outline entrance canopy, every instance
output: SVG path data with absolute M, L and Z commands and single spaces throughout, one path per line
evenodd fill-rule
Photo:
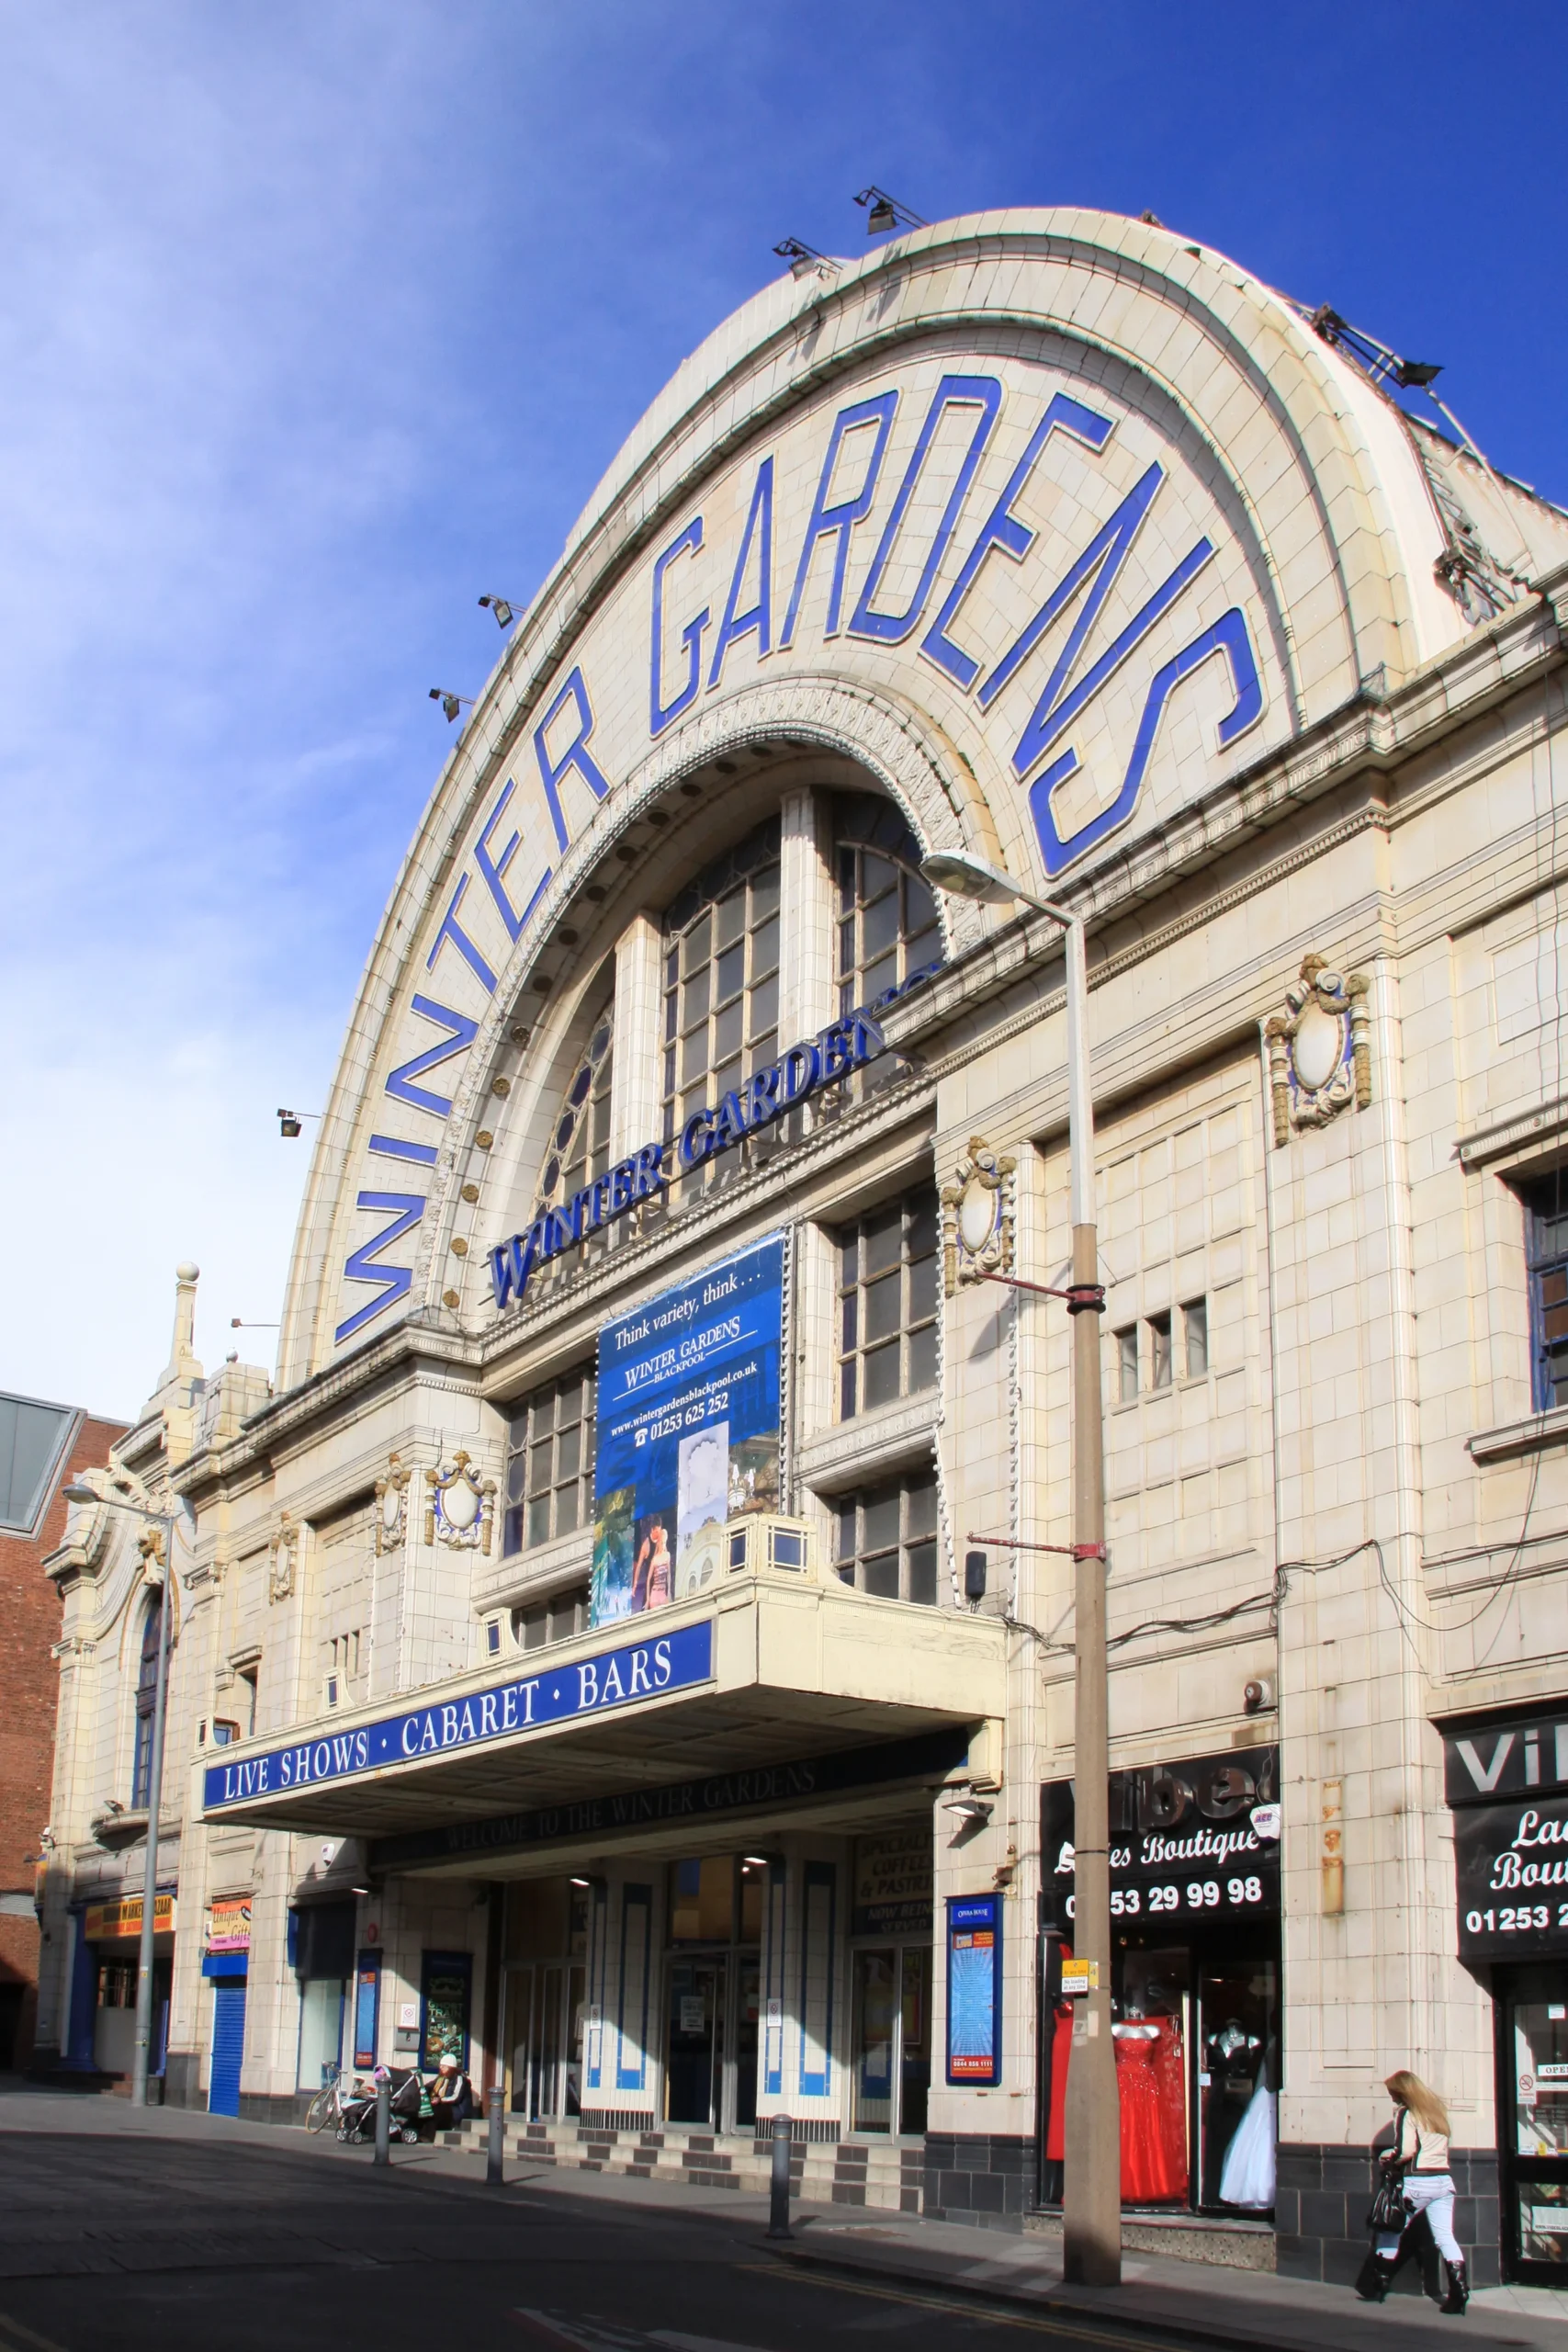
M 869 1598 L 843 1586 L 758 1574 L 733 1577 L 722 1589 L 514 1659 L 502 1679 L 495 1667 L 428 1688 L 392 1712 L 343 1711 L 296 1728 L 286 1746 L 260 1738 L 229 1747 L 205 1773 L 205 1818 L 382 1838 L 491 1815 L 576 1804 L 707 1776 L 734 1775 L 999 1719 L 1003 1711 L 1006 1628 L 995 1619 Z M 923 1769 L 939 1781 L 947 1769 L 934 1754 Z

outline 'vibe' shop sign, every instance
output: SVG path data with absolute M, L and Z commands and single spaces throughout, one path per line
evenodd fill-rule
M 373 1773 L 556 1724 L 590 1717 L 705 1682 L 712 1674 L 712 1623 L 707 1619 L 653 1638 L 627 1644 L 452 1700 L 429 1703 L 373 1722 L 307 1739 L 261 1754 L 214 1764 L 204 1774 L 204 1808 L 209 1814 L 240 1803 Z

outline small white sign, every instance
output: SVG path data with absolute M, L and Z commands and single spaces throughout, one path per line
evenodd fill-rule
M 702 1996 L 682 1996 L 680 2002 L 680 2018 L 679 2030 L 683 2034 L 700 2034 L 705 2030 L 705 2005 Z
M 778 1997 L 769 1997 L 765 2005 L 765 2018 L 768 2027 L 781 2027 L 783 2022 L 783 2000 Z
M 1271 1841 L 1280 1838 L 1281 1820 L 1281 1807 L 1277 1804 L 1255 1805 L 1250 1815 L 1252 1828 L 1259 1838 Z
M 1062 1991 L 1065 1996 L 1079 1996 L 1099 1989 L 1100 1973 L 1098 1961 L 1065 1958 L 1062 1964 Z
M 398 2028 L 404 2030 L 417 2030 L 419 2020 L 419 2005 L 417 2001 L 400 2003 L 398 2013 Z

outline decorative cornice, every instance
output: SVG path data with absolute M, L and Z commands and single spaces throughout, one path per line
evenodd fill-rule
M 1527 1150 L 1530 1146 L 1549 1147 L 1568 1133 L 1568 1096 L 1557 1098 L 1531 1111 L 1472 1129 L 1456 1141 L 1455 1153 L 1462 1168 L 1472 1170 Z
M 795 1471 L 798 1481 L 814 1491 L 829 1493 L 866 1477 L 921 1459 L 931 1460 L 936 1443 L 940 1392 L 934 1389 L 890 1408 L 839 1424 L 797 1446 Z
M 1479 1465 L 1568 1444 L 1568 1407 L 1559 1407 L 1517 1421 L 1472 1434 L 1466 1442 L 1466 1449 Z

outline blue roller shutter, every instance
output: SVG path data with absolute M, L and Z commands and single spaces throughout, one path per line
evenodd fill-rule
M 213 2025 L 209 2107 L 211 2113 L 238 2116 L 247 1985 L 242 1982 L 215 1982 Z

